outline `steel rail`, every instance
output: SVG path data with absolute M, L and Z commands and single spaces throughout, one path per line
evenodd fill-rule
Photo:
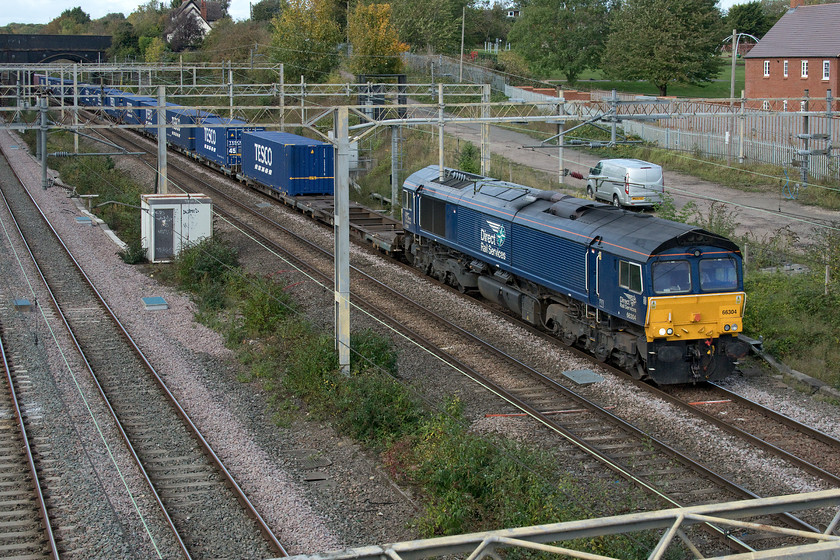
M 206 455 L 221 473 L 239 501 L 258 525 L 260 530 L 275 550 L 283 556 L 288 556 L 287 552 L 226 467 L 196 426 L 121 322 L 75 258 L 24 185 L 17 173 L 13 170 L 21 186 L 57 241 L 62 247 L 107 314 L 113 321 L 138 358 L 140 359 L 188 429 L 199 442 Z M 16 220 L 15 225 L 61 320 L 62 320 L 104 401 L 128 449 L 157 502 L 179 545 L 187 558 L 191 556 L 151 479 L 143 465 L 108 398 L 72 329 L 29 246 Z
M 52 558 L 59 560 L 58 548 L 47 508 L 30 442 L 27 433 L 14 382 L 3 341 L 3 328 L 0 324 L 0 353 L 11 399 L 25 454 L 30 473 L 33 479 L 35 493 L 46 537 Z M 2 197 L 2 191 L 0 191 L 0 197 Z

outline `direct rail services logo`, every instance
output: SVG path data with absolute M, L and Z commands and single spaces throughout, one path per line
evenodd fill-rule
M 502 260 L 507 260 L 506 252 L 503 248 L 506 240 L 506 230 L 503 224 L 489 221 L 486 221 L 486 228 L 482 227 L 480 231 L 480 250 L 489 255 Z

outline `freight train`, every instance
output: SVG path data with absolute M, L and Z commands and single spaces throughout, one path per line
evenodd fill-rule
M 731 374 L 750 347 L 737 336 L 742 331 L 745 299 L 741 253 L 732 241 L 702 229 L 583 199 L 454 170 L 430 166 L 409 175 L 402 188 L 402 223 L 382 217 L 371 227 L 372 210 L 350 228 L 361 239 L 461 291 L 475 293 L 502 306 L 529 323 L 552 332 L 565 343 L 586 349 L 600 360 L 613 362 L 635 377 L 665 385 L 721 379 Z M 166 107 L 168 142 L 172 147 L 330 224 L 334 178 L 334 150 L 329 144 L 290 134 L 249 129 L 245 123 L 174 105 Z M 156 135 L 157 101 L 108 88 L 84 86 L 80 103 L 102 107 L 107 116 L 120 122 L 146 125 L 144 133 Z M 67 86 L 44 77 L 44 83 L 53 95 L 68 95 Z

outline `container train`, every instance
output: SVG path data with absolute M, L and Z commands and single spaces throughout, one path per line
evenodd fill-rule
M 475 293 L 506 308 L 530 324 L 550 331 L 567 344 L 584 348 L 599 359 L 617 364 L 635 377 L 664 385 L 721 379 L 731 374 L 750 347 L 737 336 L 742 329 L 745 299 L 741 254 L 735 243 L 705 230 L 604 204 L 454 170 L 429 166 L 408 176 L 402 188 L 402 223 L 382 217 L 373 227 L 367 218 L 350 225 L 353 232 L 361 239 L 461 291 Z M 334 150 L 329 144 L 286 133 L 247 129 L 247 123 L 173 105 L 167 107 L 167 140 L 174 148 L 330 224 L 334 178 Z M 157 99 L 137 97 L 111 88 L 83 86 L 79 103 L 101 107 L 109 117 L 120 122 L 147 125 L 142 132 L 156 134 Z M 66 85 L 47 77 L 44 83 L 53 95 L 68 95 Z

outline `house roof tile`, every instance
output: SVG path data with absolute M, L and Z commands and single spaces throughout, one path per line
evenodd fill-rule
M 840 3 L 816 5 L 802 6 L 789 10 L 744 58 L 815 57 L 840 57 Z

